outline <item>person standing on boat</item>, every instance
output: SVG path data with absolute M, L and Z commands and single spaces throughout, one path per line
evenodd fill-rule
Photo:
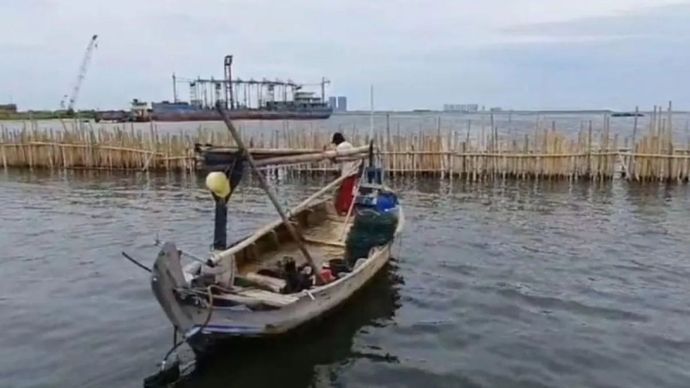
M 352 161 L 340 162 L 340 177 L 350 175 L 341 184 L 337 195 L 335 204 L 336 210 L 342 215 L 347 214 L 354 198 L 356 188 L 359 177 L 358 170 L 362 161 L 359 160 Z M 342 133 L 338 132 L 333 134 L 331 143 L 335 145 L 336 151 L 341 152 L 353 149 L 352 144 L 345 140 L 345 138 Z

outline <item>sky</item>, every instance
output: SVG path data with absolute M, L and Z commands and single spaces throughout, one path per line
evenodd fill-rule
M 646 108 L 672 100 L 679 109 L 690 109 L 690 0 L 426 0 L 336 0 L 324 1 L 302 0 L 123 0 L 103 2 L 82 0 L 0 0 L 0 103 L 13 101 L 22 109 L 57 109 L 63 96 L 71 91 L 86 46 L 92 34 L 99 34 L 99 44 L 94 53 L 77 102 L 78 108 L 126 108 L 133 98 L 148 101 L 172 100 L 172 72 L 181 77 L 223 77 L 223 56 L 234 54 L 234 73 L 241 78 L 286 78 L 305 83 L 318 83 L 323 75 L 331 81 L 327 94 L 347 96 L 352 109 L 369 109 L 369 85 L 374 87 L 376 110 L 440 109 L 444 103 L 475 103 L 512 109 L 634 109 L 635 105 Z M 178 86 L 180 98 L 188 99 L 187 88 Z

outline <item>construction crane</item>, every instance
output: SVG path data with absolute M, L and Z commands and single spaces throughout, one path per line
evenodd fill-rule
M 66 108 L 68 114 L 74 114 L 74 107 L 80 91 L 81 85 L 88 69 L 88 67 L 94 48 L 97 48 L 97 41 L 98 35 L 93 35 L 90 40 L 80 66 L 78 75 L 72 90 L 71 95 L 64 95 L 61 104 L 61 108 L 65 110 L 65 102 L 68 98 L 68 102 Z

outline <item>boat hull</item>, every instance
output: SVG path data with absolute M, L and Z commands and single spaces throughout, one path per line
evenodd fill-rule
M 190 346 L 198 353 L 204 353 L 218 342 L 241 338 L 261 338 L 265 339 L 284 335 L 319 319 L 348 301 L 356 292 L 364 287 L 384 267 L 391 257 L 394 239 L 384 245 L 372 248 L 367 259 L 345 276 L 329 284 L 296 294 L 292 294 L 297 300 L 281 308 L 261 311 L 245 309 L 240 310 L 235 307 L 216 307 L 210 309 L 205 306 L 182 303 L 173 290 L 185 287 L 183 274 L 179 262 L 180 256 L 173 244 L 166 244 L 155 262 L 152 275 L 152 287 L 155 295 L 172 324 L 183 333 Z M 404 222 L 403 209 L 399 209 L 395 238 L 401 233 Z
M 313 300 L 308 295 L 302 298 L 292 306 L 279 312 L 253 312 L 246 314 L 227 313 L 214 311 L 216 318 L 212 318 L 206 327 L 200 330 L 199 334 L 191 338 L 188 342 L 197 353 L 203 353 L 220 343 L 244 338 L 263 339 L 272 339 L 287 335 L 311 323 L 315 323 L 343 305 L 376 276 L 390 259 L 390 247 L 386 247 L 374 261 L 357 276 L 328 291 L 313 293 Z

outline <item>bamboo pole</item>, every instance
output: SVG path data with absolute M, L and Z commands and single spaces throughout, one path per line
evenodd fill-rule
M 630 180 L 634 179 L 636 166 L 635 165 L 635 157 L 636 141 L 638 122 L 639 108 L 637 105 L 635 108 L 635 113 L 633 125 L 633 129 L 632 142 L 631 147 L 633 151 L 629 159 L 628 173 L 626 177 Z
M 587 149 L 587 168 L 586 172 L 587 176 L 588 179 L 593 180 L 592 163 L 591 157 L 592 153 L 592 122 L 593 121 L 589 120 L 588 132 Z
M 285 226 L 289 233 L 297 244 L 301 252 L 311 267 L 316 278 L 320 284 L 325 283 L 319 271 L 314 260 L 309 252 L 303 242 L 303 238 L 290 221 L 268 183 L 256 164 L 251 154 L 245 146 L 242 139 L 229 118 L 225 109 L 219 104 L 217 104 L 217 109 L 236 143 L 239 148 L 246 158 L 248 163 L 258 179 L 260 185 L 269 198 L 282 219 Z
M 673 155 L 673 102 L 669 101 L 668 104 L 668 112 L 667 110 L 668 117 L 667 121 L 668 123 L 668 127 L 666 131 L 667 136 L 666 140 L 667 150 L 669 156 Z M 674 177 L 675 173 L 674 169 L 675 165 L 672 158 L 668 158 L 666 168 L 667 172 L 665 177 L 666 181 L 671 181 Z
M 593 125 L 582 121 L 580 133 L 570 139 L 556 128 L 558 124 L 552 121 L 547 129 L 538 121 L 534 137 L 506 138 L 499 133 L 496 116 L 486 115 L 484 135 L 471 137 L 471 120 L 467 121 L 467 133 L 460 134 L 451 129 L 444 133 L 438 117 L 434 129 L 420 127 L 419 131 L 391 132 L 389 117 L 386 130 L 374 136 L 382 146 L 380 152 L 384 166 L 394 175 L 425 176 L 432 174 L 448 180 L 458 176 L 470 181 L 497 179 L 562 179 L 577 180 L 587 175 L 593 180 L 617 178 L 620 170 L 628 180 L 649 181 L 686 181 L 690 172 L 687 145 L 690 136 L 684 136 L 682 145 L 674 143 L 672 103 L 667 111 L 656 107 L 649 117 L 649 134 L 641 134 L 639 117 L 634 119 L 632 138 L 623 138 L 625 147 L 619 149 L 617 134 L 612 131 L 609 117 L 604 116 L 602 129 L 595 144 Z M 199 166 L 200 154 L 194 152 L 194 144 L 213 144 L 213 151 L 237 152 L 230 132 L 218 132 L 215 128 L 199 126 L 194 134 L 188 132 L 156 134 L 156 123 L 132 131 L 129 125 L 108 127 L 82 125 L 69 121 L 63 123 L 67 129 L 54 130 L 33 120 L 20 123 L 24 129 L 9 130 L 4 126 L 0 127 L 0 168 L 116 169 L 193 171 Z M 309 124 L 306 130 L 296 126 L 290 130 L 259 133 L 249 140 L 250 152 L 256 157 L 259 152 L 268 159 L 256 160 L 257 164 L 276 163 L 275 167 L 263 166 L 266 174 L 282 171 L 292 175 L 331 171 L 320 145 L 327 136 Z M 341 160 L 358 156 L 331 155 Z M 353 126 L 354 142 L 367 133 L 358 137 Z

